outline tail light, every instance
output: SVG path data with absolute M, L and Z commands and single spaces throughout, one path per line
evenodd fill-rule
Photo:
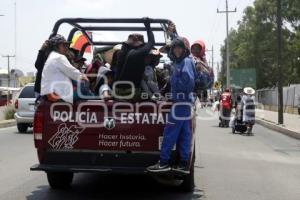
M 43 135 L 43 125 L 44 119 L 43 112 L 39 109 L 37 107 L 36 113 L 35 111 L 33 126 L 33 131 L 35 146 L 37 148 L 41 147 L 42 143 Z
M 16 101 L 15 99 L 15 109 L 18 109 L 19 104 L 17 99 Z

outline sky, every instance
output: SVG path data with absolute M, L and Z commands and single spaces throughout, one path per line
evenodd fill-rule
M 11 58 L 11 68 L 16 68 L 26 72 L 35 72 L 34 64 L 38 51 L 44 40 L 48 38 L 55 23 L 58 19 L 67 17 L 114 18 L 137 18 L 147 16 L 151 18 L 166 18 L 171 20 L 176 24 L 179 35 L 187 37 L 191 43 L 198 39 L 204 40 L 208 49 L 214 48 L 214 54 L 215 68 L 221 60 L 220 53 L 220 48 L 226 37 L 226 14 L 217 14 L 217 7 L 220 11 L 225 9 L 225 0 L 147 0 L 149 1 L 141 0 L 0 0 L 0 16 L 0 27 L 0 68 L 7 68 L 7 58 L 3 58 L 2 55 L 12 55 L 16 54 L 16 58 Z M 244 9 L 253 4 L 254 0 L 229 0 L 229 9 L 237 8 L 237 12 L 229 15 L 229 28 L 236 28 L 238 20 L 242 19 Z M 211 52 L 207 52 L 207 59 L 211 60 Z M 15 21 L 15 13 L 16 15 L 16 24 Z

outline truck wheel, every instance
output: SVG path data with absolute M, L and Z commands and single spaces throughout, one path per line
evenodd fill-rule
M 48 182 L 51 188 L 54 189 L 65 189 L 69 188 L 72 182 L 73 178 L 73 173 L 71 172 L 47 172 L 47 176 Z
M 190 174 L 189 174 L 185 176 L 184 176 L 182 184 L 180 186 L 180 190 L 183 192 L 193 192 L 194 190 L 195 185 L 194 180 L 194 165 L 193 165 L 190 171 Z
M 28 124 L 23 123 L 19 123 L 17 124 L 17 128 L 19 132 L 20 133 L 26 133 L 29 126 Z
M 180 186 L 179 185 L 181 191 L 184 192 L 193 192 L 194 190 L 195 185 L 194 178 L 194 166 L 196 155 L 195 156 L 196 152 L 195 147 L 194 145 L 194 151 L 193 156 L 192 163 L 190 171 L 190 174 L 189 174 L 185 176 L 184 175 L 183 181 Z

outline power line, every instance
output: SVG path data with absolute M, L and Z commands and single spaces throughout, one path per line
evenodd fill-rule
M 229 65 L 230 63 L 229 58 L 230 60 L 229 51 L 229 19 L 228 17 L 229 13 L 237 12 L 237 11 L 236 7 L 235 10 L 228 10 L 228 0 L 226 0 L 226 10 L 224 11 L 219 11 L 219 9 L 217 9 L 217 13 L 226 13 L 226 32 L 227 36 L 226 41 L 226 82 L 227 88 L 230 88 L 230 67 Z
M 217 17 L 217 13 L 216 13 L 214 18 L 212 27 L 210 31 L 210 37 L 208 41 L 209 41 L 211 44 L 213 39 L 214 40 L 215 31 L 214 30 L 217 23 L 217 19 L 216 21 Z M 221 2 L 221 0 L 219 0 L 218 5 L 217 3 L 217 7 L 219 7 Z

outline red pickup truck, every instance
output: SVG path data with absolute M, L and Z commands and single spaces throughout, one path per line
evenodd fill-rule
M 111 174 L 144 174 L 160 178 L 171 178 L 177 181 L 181 180 L 180 187 L 185 191 L 192 191 L 194 187 L 194 172 L 195 150 L 194 136 L 192 140 L 190 163 L 190 174 L 184 176 L 171 172 L 167 174 L 156 175 L 147 173 L 146 168 L 151 165 L 155 164 L 159 159 L 163 131 L 166 121 L 167 116 L 170 111 L 171 102 L 137 102 L 133 103 L 115 100 L 105 101 L 96 99 L 81 101 L 72 104 L 61 102 L 50 102 L 45 100 L 41 100 L 36 109 L 34 119 L 34 140 L 38 155 L 39 163 L 31 167 L 31 171 L 45 171 L 47 175 L 48 181 L 51 187 L 60 189 L 68 187 L 72 183 L 73 173 L 84 172 Z M 121 44 L 123 42 L 104 42 L 94 41 L 87 32 L 94 31 L 145 31 L 146 29 L 140 26 L 98 26 L 98 24 L 142 24 L 144 19 L 83 19 L 79 18 L 73 19 L 68 18 L 59 20 L 54 27 L 52 35 L 56 34 L 61 24 L 67 23 L 74 27 L 70 32 L 68 40 L 71 40 L 75 32 L 79 30 L 87 37 L 90 44 L 96 46 Z M 170 21 L 163 19 L 150 19 L 153 31 L 160 31 L 164 33 L 167 40 L 169 36 L 166 31 Z M 178 162 L 178 156 L 175 146 L 171 156 L 174 163 Z M 195 119 L 193 116 L 191 123 L 193 134 L 195 129 Z M 161 43 L 156 43 L 156 46 L 163 46 L 165 42 Z M 85 26 L 84 24 L 93 24 L 93 26 Z M 88 47 L 85 44 L 83 48 Z M 84 49 L 80 52 L 83 53 Z

